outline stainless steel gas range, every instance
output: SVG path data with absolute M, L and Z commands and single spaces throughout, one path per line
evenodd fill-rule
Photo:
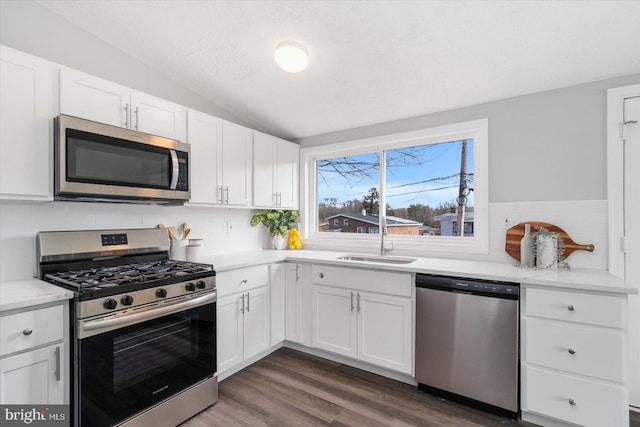
M 74 426 L 175 426 L 216 402 L 218 395 L 216 364 L 216 276 L 212 265 L 169 260 L 169 234 L 163 229 L 115 230 L 42 232 L 37 235 L 38 278 L 75 292 L 70 325 L 72 332 L 72 401 Z

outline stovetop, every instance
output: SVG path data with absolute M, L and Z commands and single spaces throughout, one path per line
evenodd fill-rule
M 43 280 L 71 290 L 79 294 L 79 299 L 83 300 L 125 293 L 174 283 L 185 282 L 215 275 L 213 265 L 164 259 L 146 262 L 126 263 L 109 266 L 89 266 L 85 268 L 46 273 Z

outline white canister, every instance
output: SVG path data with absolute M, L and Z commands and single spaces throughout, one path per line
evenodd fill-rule
M 186 252 L 186 248 L 189 241 L 183 240 L 170 240 L 170 259 L 178 261 L 187 261 Z
M 190 244 L 186 246 L 186 261 L 193 262 L 198 262 L 202 255 L 202 246 L 198 244 Z
M 553 268 L 557 268 L 557 236 L 552 234 L 538 234 L 536 237 L 536 267 L 546 269 Z

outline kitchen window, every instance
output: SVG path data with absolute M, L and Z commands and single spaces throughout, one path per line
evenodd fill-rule
M 301 154 L 306 177 L 304 183 L 310 196 L 302 207 L 307 245 L 327 248 L 351 244 L 355 247 L 370 248 L 379 246 L 379 232 L 385 227 L 392 250 L 437 251 L 488 253 L 488 177 L 487 168 L 488 146 L 487 141 L 488 121 L 486 119 L 428 129 L 302 149 Z M 343 227 L 352 221 L 357 227 L 339 229 L 338 224 L 328 228 L 318 226 L 338 216 L 343 217 Z

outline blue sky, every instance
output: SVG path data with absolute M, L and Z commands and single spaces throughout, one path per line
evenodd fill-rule
M 456 141 L 413 148 L 411 152 L 413 156 L 411 162 L 420 164 L 407 165 L 402 159 L 387 167 L 387 203 L 393 208 L 407 207 L 412 204 L 419 203 L 435 207 L 442 203 L 454 201 L 458 194 L 458 178 L 438 179 L 460 173 L 461 141 Z M 362 199 L 372 186 L 378 186 L 379 175 L 376 169 L 370 178 L 359 176 L 357 180 L 353 177 L 349 180 L 335 172 L 323 172 L 324 179 L 318 179 L 318 201 L 331 197 L 337 198 L 339 203 L 353 199 Z M 357 156 L 350 156 L 349 160 L 371 163 L 377 162 L 377 154 L 368 154 Z M 467 150 L 467 173 L 473 172 L 473 142 L 469 140 Z M 399 155 L 400 151 L 391 150 L 386 152 L 388 162 Z M 473 206 L 473 191 L 469 197 L 468 206 Z M 470 187 L 474 186 L 471 180 Z

